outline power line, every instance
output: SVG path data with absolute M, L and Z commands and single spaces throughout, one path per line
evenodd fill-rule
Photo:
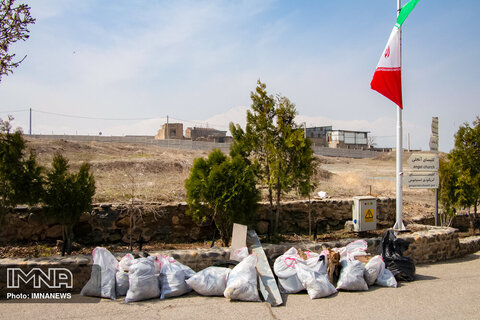
M 96 120 L 117 121 L 139 121 L 148 120 L 159 119 L 157 118 L 116 118 L 96 117 L 82 116 L 78 115 L 74 115 L 59 113 L 44 111 L 36 109 L 31 110 L 40 113 L 54 115 L 63 117 L 74 118 L 83 119 Z

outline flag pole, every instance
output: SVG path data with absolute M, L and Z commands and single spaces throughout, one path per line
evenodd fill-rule
M 403 146 L 402 139 L 403 132 L 402 123 L 402 108 L 397 107 L 397 125 L 396 148 L 396 221 L 394 226 L 394 230 L 405 230 L 405 227 L 403 223 L 403 197 L 402 182 L 403 178 L 402 159 Z M 397 18 L 399 14 L 401 9 L 401 0 L 397 0 Z M 401 26 L 399 27 L 400 37 L 400 65 L 401 63 Z

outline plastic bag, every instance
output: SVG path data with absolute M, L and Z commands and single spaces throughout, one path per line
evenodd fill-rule
M 249 253 L 248 252 L 248 248 L 246 247 L 242 247 L 242 248 L 235 250 L 231 256 L 231 260 L 234 260 L 240 262 L 247 257 L 248 257 Z
M 278 281 L 280 289 L 283 293 L 297 293 L 305 289 L 299 279 L 297 275 L 297 270 L 294 268 L 298 261 L 305 261 L 298 255 L 298 251 L 293 247 L 288 250 L 282 255 L 277 258 L 274 263 L 274 274 L 278 277 Z M 315 259 L 313 259 L 312 262 L 313 263 Z
M 127 272 L 129 271 L 129 268 L 132 263 L 134 259 L 133 255 L 131 254 L 126 254 L 120 261 L 118 265 L 119 269 L 119 270 Z
M 364 291 L 368 290 L 368 286 L 364 278 L 365 268 L 361 262 L 357 260 L 350 261 L 344 258 L 341 262 L 342 267 L 337 285 L 337 290 L 344 289 L 342 290 L 357 291 Z
M 97 247 L 92 251 L 93 262 L 91 275 L 90 279 L 81 291 L 81 295 L 98 297 L 116 299 L 115 286 L 115 281 L 118 264 L 117 259 L 105 248 L 101 247 Z
M 232 270 L 228 268 L 211 266 L 197 273 L 185 281 L 196 293 L 206 296 L 222 296 L 226 288 L 227 278 L 231 271 Z
M 117 297 L 124 296 L 126 295 L 129 287 L 129 273 L 122 270 L 118 270 L 116 274 L 116 295 Z
M 160 297 L 160 291 L 158 277 L 154 273 L 155 266 L 153 260 L 146 258 L 140 258 L 134 260 L 129 269 L 129 288 L 126 295 L 125 302 L 129 302 L 145 300 Z
M 179 296 L 192 291 L 192 290 L 185 281 L 187 279 L 194 275 L 195 273 L 192 269 L 178 262 L 170 257 L 162 256 L 158 256 L 161 263 L 160 282 L 161 290 L 161 294 L 160 299 L 162 299 Z
M 303 285 L 307 291 L 310 298 L 313 299 L 325 297 L 329 296 L 337 292 L 334 286 L 330 283 L 326 274 L 322 274 L 314 271 L 308 267 L 306 263 L 299 262 L 295 266 L 298 277 Z
M 355 256 L 362 255 L 366 255 L 366 251 L 368 247 L 367 241 L 363 240 L 357 240 L 350 243 L 346 246 L 338 249 L 336 248 L 332 249 L 340 253 L 341 260 L 345 258 L 351 261 L 355 260 Z
M 257 259 L 257 255 L 250 255 L 233 268 L 229 275 L 226 288 L 223 295 L 228 299 L 232 300 L 253 301 L 260 301 L 257 286 L 257 274 L 256 269 Z
M 403 256 L 403 252 L 408 249 L 409 243 L 403 239 L 397 239 L 393 231 L 391 230 L 387 230 L 382 237 L 381 245 L 377 248 L 377 253 L 382 255 L 386 268 L 390 270 L 398 281 L 411 281 L 415 280 L 415 266 L 413 260 L 409 257 Z
M 378 285 L 387 287 L 391 287 L 396 288 L 397 286 L 397 282 L 392 272 L 389 270 L 385 268 L 385 264 L 384 263 L 381 267 L 380 271 L 375 283 Z
M 328 251 L 325 251 L 320 254 L 313 252 L 306 251 L 306 255 L 307 253 L 307 258 L 306 263 L 309 268 L 316 272 L 321 274 L 325 274 L 327 273 L 328 261 Z
M 377 255 L 370 259 L 370 260 L 365 266 L 366 271 L 365 272 L 365 279 L 368 285 L 370 286 L 374 284 L 379 274 L 382 269 L 385 269 L 385 265 L 380 255 Z

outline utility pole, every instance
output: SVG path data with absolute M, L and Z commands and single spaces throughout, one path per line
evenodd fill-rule
M 29 135 L 32 135 L 32 108 L 29 108 Z
M 167 115 L 166 133 L 167 145 L 168 148 L 169 146 L 169 116 Z

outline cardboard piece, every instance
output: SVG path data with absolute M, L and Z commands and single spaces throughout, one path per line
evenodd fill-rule
M 278 287 L 264 251 L 255 230 L 248 230 L 248 236 L 249 240 L 252 244 L 252 254 L 256 254 L 258 258 L 258 262 L 256 267 L 259 278 L 259 283 L 260 291 L 266 302 L 273 306 L 280 306 L 283 302 Z
M 234 223 L 233 225 L 232 236 L 232 240 L 230 248 L 230 260 L 235 260 L 233 256 L 237 250 L 246 246 L 247 228 L 247 226 L 240 224 Z

